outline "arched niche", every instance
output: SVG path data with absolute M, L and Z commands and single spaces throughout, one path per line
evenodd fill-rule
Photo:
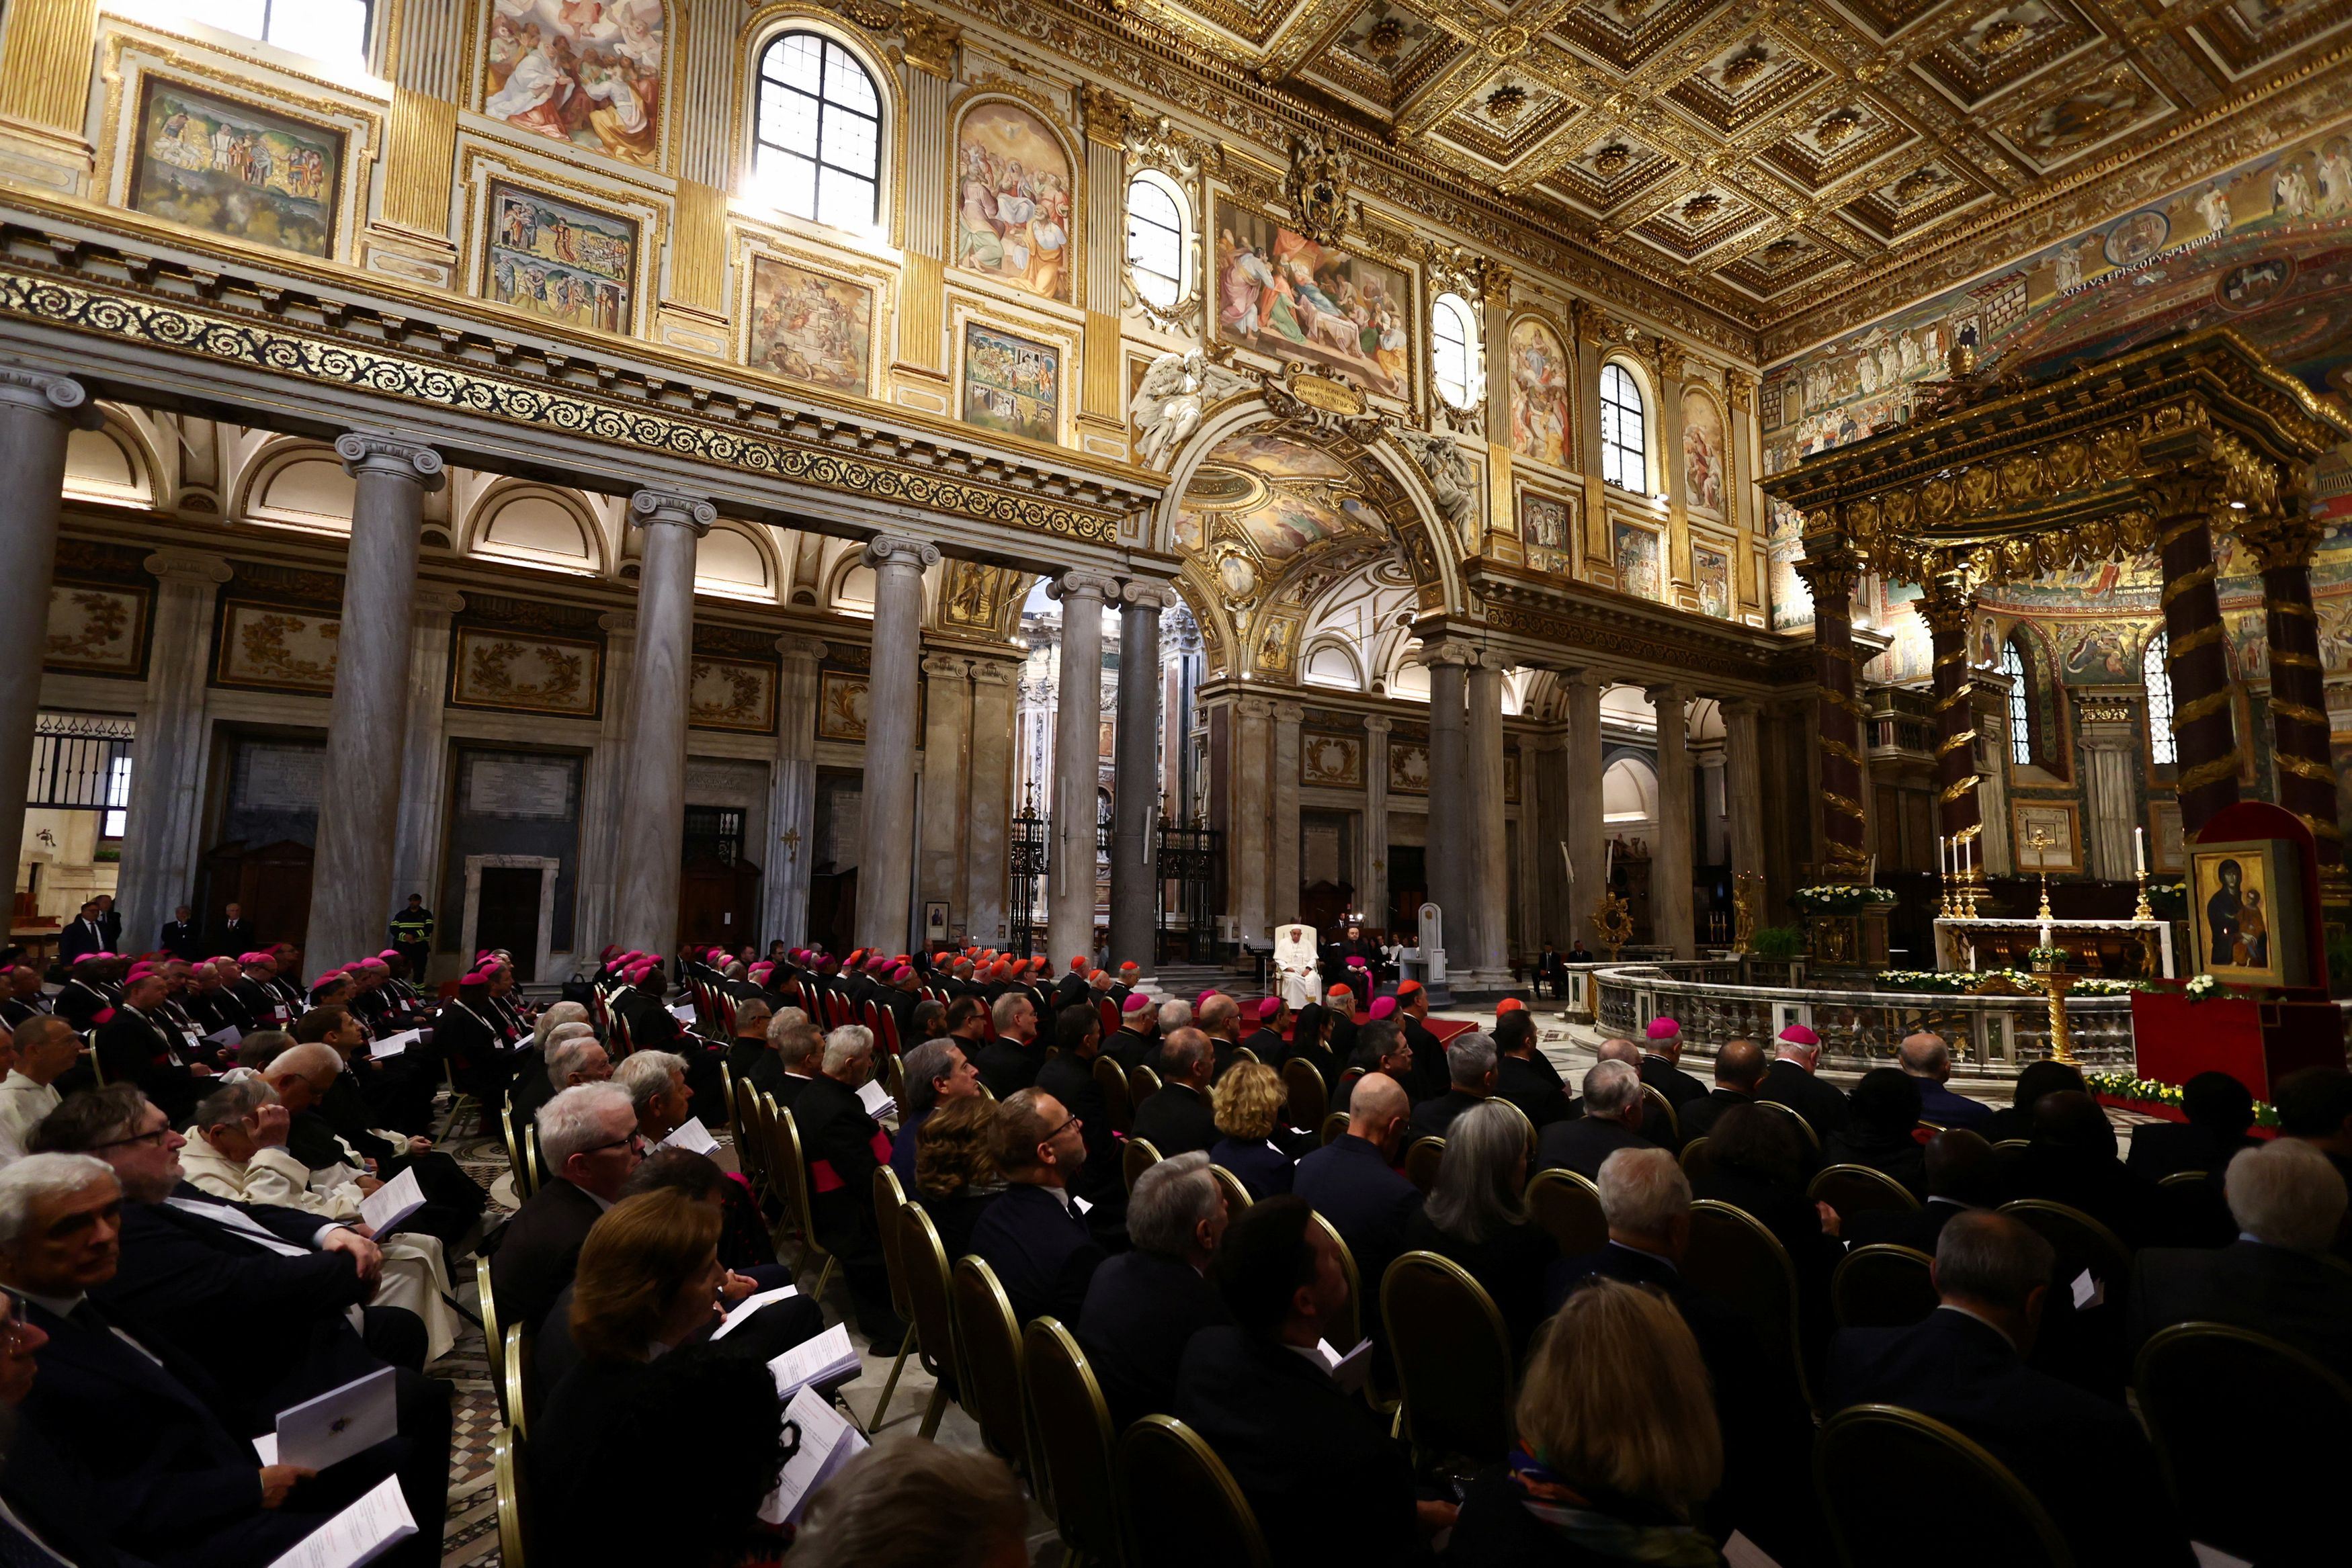
M 695 588 L 698 594 L 772 602 L 777 600 L 780 573 L 771 541 L 759 537 L 749 526 L 722 522 L 712 528 L 697 548 Z
M 1658 780 L 1654 767 L 1642 757 L 1621 754 L 1603 771 L 1601 789 L 1603 826 L 1654 822 L 1657 819 Z
M 235 514 L 241 518 L 336 534 L 349 534 L 355 497 L 355 482 L 329 444 L 290 436 L 265 444 L 247 465 Z
M 601 573 L 604 561 L 604 536 L 587 499 L 576 493 L 538 485 L 510 482 L 492 486 L 476 504 L 467 533 L 467 554 L 590 574 Z

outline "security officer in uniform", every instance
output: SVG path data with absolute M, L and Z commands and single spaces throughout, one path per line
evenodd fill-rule
M 425 905 L 421 894 L 411 894 L 408 898 L 405 909 L 394 915 L 389 924 L 390 943 L 406 961 L 409 974 L 421 980 L 426 972 L 436 925 L 435 916 Z

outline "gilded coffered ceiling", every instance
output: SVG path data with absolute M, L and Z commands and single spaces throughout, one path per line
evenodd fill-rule
M 2284 95 L 2346 77 L 2350 0 L 1129 0 L 1115 17 L 1082 7 L 1146 47 L 1247 73 L 1254 86 L 1327 114 L 1585 249 L 1773 339 L 1779 329 L 1931 256 L 1941 256 L 2040 214 L 2042 225 L 2077 221 L 2067 206 L 2120 172 L 2172 160 L 2193 181 L 2200 148 L 2246 154 L 2245 121 L 2294 117 Z

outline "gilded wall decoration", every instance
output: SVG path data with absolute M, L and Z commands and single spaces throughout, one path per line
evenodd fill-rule
M 866 739 L 869 707 L 870 686 L 867 678 L 841 674 L 828 670 L 821 674 L 816 733 L 821 739 L 861 743 Z
M 127 203 L 135 211 L 225 237 L 310 256 L 331 257 L 337 251 L 337 211 L 346 145 L 344 132 L 150 73 L 142 76 Z
M 1058 439 L 1060 418 L 1060 350 L 968 320 L 962 357 L 962 420 L 976 426 L 1052 444 Z
M 866 395 L 870 392 L 876 295 L 872 287 L 831 276 L 779 257 L 758 255 L 751 261 L 747 364 L 797 382 Z
M 1574 381 L 1574 363 L 1553 328 L 1540 318 L 1525 315 L 1512 323 L 1507 336 L 1508 409 L 1509 443 L 1514 453 L 1550 465 L 1573 467 L 1576 441 L 1571 390 Z
M 2030 874 L 2043 873 L 2078 873 L 2081 869 L 2077 806 L 2072 801 L 2011 800 L 2014 858 L 2021 873 Z
M 729 659 L 697 657 L 689 666 L 688 709 L 689 724 L 695 727 L 755 734 L 774 734 L 777 719 L 777 667 L 772 664 Z
M 1309 731 L 1301 736 L 1301 784 L 1311 787 L 1360 789 L 1363 783 L 1363 742 L 1361 737 L 1328 735 Z
M 332 691 L 339 645 L 340 621 L 336 615 L 290 612 L 277 604 L 229 600 L 222 607 L 214 682 L 217 685 L 322 695 Z
M 490 299 L 536 315 L 606 332 L 626 333 L 634 320 L 633 301 L 640 242 L 637 222 L 492 178 L 488 185 L 488 229 L 483 292 Z
M 1667 579 L 1663 534 L 1656 528 L 1619 519 L 1612 521 L 1612 559 L 1621 590 L 1642 599 L 1663 601 Z
M 494 0 L 489 31 L 483 113 L 512 126 L 641 166 L 658 162 L 664 100 L 664 62 L 667 27 L 662 0 Z
M 1431 765 L 1428 743 L 1424 741 L 1408 741 L 1392 737 L 1389 750 L 1389 788 L 1391 792 L 1426 796 L 1430 788 Z
M 1694 543 L 1692 549 L 1693 573 L 1701 612 L 1717 618 L 1730 619 L 1735 612 L 1730 559 L 1727 552 Z
M 1538 570 L 1564 572 L 1571 570 L 1573 543 L 1576 530 L 1577 507 L 1574 500 L 1522 486 L 1518 493 L 1518 532 L 1531 564 Z
M 602 646 L 597 643 L 539 636 L 462 624 L 454 631 L 449 706 L 584 717 L 595 716 L 600 708 Z
M 1254 630 L 1254 667 L 1260 674 L 1287 674 L 1293 665 L 1299 626 L 1297 622 L 1283 617 L 1274 617 L 1265 621 Z
M 47 644 L 42 664 L 47 669 L 77 673 L 136 677 L 145 674 L 149 595 L 145 589 L 91 585 L 59 580 L 50 587 Z
M 1690 507 L 1719 516 L 1724 514 L 1726 487 L 1729 471 L 1729 449 L 1722 412 L 1711 395 L 1696 390 L 1687 390 L 1683 396 L 1682 456 L 1686 501 Z
M 995 633 L 1008 600 L 1029 579 L 1026 573 L 950 556 L 946 562 L 946 574 L 940 599 L 940 624 L 951 628 Z
M 1350 252 L 1318 244 L 1262 213 L 1228 202 L 1219 203 L 1213 264 L 1218 337 L 1241 348 L 1347 373 L 1381 395 L 1401 398 L 1410 395 L 1413 308 L 1408 280 L 1401 271 Z
M 991 97 L 966 110 L 958 130 L 956 180 L 956 266 L 1045 298 L 1066 303 L 1073 298 L 1075 269 L 1071 263 L 1076 189 L 1066 143 L 1040 114 L 1014 100 Z

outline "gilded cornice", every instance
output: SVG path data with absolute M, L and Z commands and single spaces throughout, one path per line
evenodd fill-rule
M 1780 659 L 1788 640 L 1762 630 L 1671 611 L 1665 606 L 1587 583 L 1538 575 L 1477 560 L 1466 566 L 1473 589 L 1483 599 L 1485 632 L 1527 642 L 1504 651 L 1517 661 L 1550 667 L 1581 663 L 1571 652 L 1760 687 L 1810 676 L 1810 669 Z

